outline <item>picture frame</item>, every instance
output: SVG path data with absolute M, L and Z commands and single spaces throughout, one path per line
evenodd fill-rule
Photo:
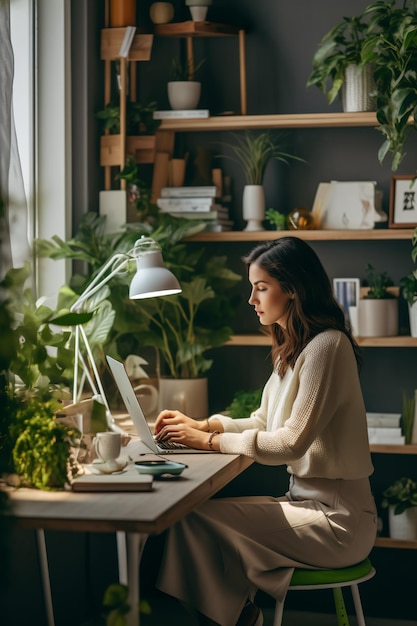
M 343 308 L 345 315 L 345 319 L 351 324 L 352 328 L 357 326 L 357 320 L 351 318 L 355 318 L 360 297 L 360 278 L 333 278 L 333 289 L 335 298 Z
M 411 187 L 412 180 L 415 178 L 415 175 L 399 175 L 391 177 L 389 216 L 389 228 L 415 228 L 417 225 L 417 179 Z

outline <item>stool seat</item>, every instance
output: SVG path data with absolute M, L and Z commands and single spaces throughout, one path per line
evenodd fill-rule
M 335 584 L 344 583 L 352 581 L 358 582 L 358 579 L 374 574 L 372 563 L 367 557 L 365 560 L 357 564 L 343 568 L 316 570 L 297 568 L 294 571 L 290 584 L 291 587 L 297 586 L 320 585 L 329 586 L 329 584 Z
M 287 591 L 327 589 L 332 589 L 337 617 L 338 626 L 349 626 L 349 622 L 343 597 L 342 591 L 341 587 L 350 587 L 355 607 L 357 622 L 358 626 L 366 626 L 358 588 L 358 584 L 371 578 L 376 574 L 369 557 L 354 565 L 342 568 L 313 570 L 301 568 L 295 568 Z M 283 601 L 277 600 L 274 617 L 273 626 L 281 626 L 285 599 Z

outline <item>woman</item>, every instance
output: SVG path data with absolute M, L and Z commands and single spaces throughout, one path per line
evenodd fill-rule
M 184 443 L 193 447 L 249 456 L 259 463 L 270 465 L 286 465 L 290 476 L 288 492 L 281 498 L 261 496 L 209 500 L 169 531 L 158 587 L 198 610 L 201 624 L 218 624 L 222 626 L 261 626 L 262 614 L 252 602 L 258 588 L 277 598 L 284 598 L 294 567 L 313 568 L 337 568 L 354 564 L 369 555 L 376 535 L 376 511 L 369 484 L 372 468 L 367 435 L 366 414 L 359 381 L 357 347 L 346 324 L 343 311 L 334 298 L 328 277 L 318 257 L 309 245 L 295 237 L 285 237 L 256 247 L 245 260 L 252 289 L 249 301 L 263 326 L 271 327 L 273 371 L 264 388 L 260 408 L 244 420 L 215 415 L 204 421 L 196 421 L 176 411 L 162 411 L 156 422 L 156 437 Z

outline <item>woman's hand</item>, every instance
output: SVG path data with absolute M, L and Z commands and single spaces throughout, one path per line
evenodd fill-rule
M 207 430 L 207 420 L 202 421 L 193 419 L 185 415 L 178 411 L 164 410 L 159 415 L 155 423 L 155 437 L 156 441 L 167 440 L 174 442 L 181 443 L 190 447 L 201 449 L 208 449 L 208 442 L 210 434 Z

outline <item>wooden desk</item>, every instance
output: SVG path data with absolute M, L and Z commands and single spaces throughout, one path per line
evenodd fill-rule
M 153 491 L 128 493 L 97 493 L 47 492 L 24 488 L 11 492 L 12 515 L 20 527 L 37 530 L 37 534 L 48 622 L 48 626 L 54 626 L 54 619 L 44 530 L 56 530 L 98 532 L 115 532 L 117 536 L 119 581 L 129 586 L 129 602 L 132 607 L 139 607 L 139 568 L 142 551 L 149 534 L 159 534 L 208 499 L 252 464 L 252 460 L 246 457 L 218 454 L 186 454 L 167 457 L 189 465 L 179 479 L 155 481 Z M 140 623 L 137 610 L 132 610 L 129 616 L 129 626 L 136 626 Z M 130 452 L 135 449 L 129 444 Z

